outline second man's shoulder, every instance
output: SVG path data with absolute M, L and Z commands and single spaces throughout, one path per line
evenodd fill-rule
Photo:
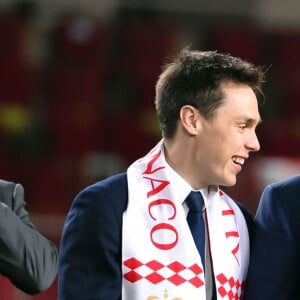
M 293 195 L 298 195 L 300 192 L 300 175 L 298 174 L 297 174 L 274 182 L 267 185 L 264 189 L 262 195 L 262 199 L 268 199 L 271 197 L 272 199 L 278 197 L 289 197 Z
M 296 189 L 300 188 L 300 174 L 297 174 L 283 179 L 270 184 L 265 188 L 268 189 L 272 188 L 279 189 L 287 189 L 285 188 L 291 189 L 295 188 Z

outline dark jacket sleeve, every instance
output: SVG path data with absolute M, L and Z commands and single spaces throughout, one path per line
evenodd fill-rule
M 255 219 L 255 227 L 254 238 L 251 253 L 249 270 L 246 285 L 245 300 L 277 300 L 288 299 L 293 300 L 300 299 L 299 282 L 299 247 L 296 243 L 300 235 L 299 216 L 299 210 L 300 178 L 299 176 L 289 180 L 267 186 L 264 191 L 260 200 Z
M 0 180 L 0 273 L 8 278 L 21 290 L 29 294 L 36 294 L 48 288 L 54 280 L 57 273 L 57 263 L 58 257 L 57 250 L 54 244 L 47 239 L 41 234 L 38 231 L 32 223 L 24 200 L 24 190 L 21 184 L 17 184 Z
M 125 175 L 118 175 L 103 181 L 95 184 L 83 190 L 74 200 L 65 222 L 60 245 L 60 254 L 58 278 L 59 294 L 59 300 L 100 300 L 104 299 L 117 300 L 121 300 L 122 280 L 121 262 L 122 236 L 122 214 L 127 204 L 127 185 Z

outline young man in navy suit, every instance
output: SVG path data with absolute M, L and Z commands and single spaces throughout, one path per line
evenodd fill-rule
M 300 299 L 300 274 L 299 270 L 300 264 L 300 257 L 299 253 L 300 245 L 300 219 L 299 215 L 300 203 L 299 197 L 300 193 L 300 176 L 297 175 L 269 185 L 264 190 L 257 210 L 253 243 L 251 250 L 251 255 L 249 271 L 246 287 L 245 299 L 250 300 L 296 300 Z
M 233 186 L 237 176 L 251 152 L 258 151 L 260 147 L 255 130 L 261 120 L 258 108 L 258 101 L 264 76 L 261 69 L 241 59 L 213 51 L 194 51 L 185 49 L 165 67 L 156 84 L 156 109 L 162 132 L 162 139 L 147 155 L 130 165 L 126 173 L 116 175 L 87 187 L 76 196 L 65 222 L 60 246 L 59 279 L 59 300 L 106 299 L 114 300 L 189 299 L 223 299 L 227 296 L 242 300 L 249 259 L 249 227 L 251 223 L 251 216 L 247 210 L 220 190 L 219 186 Z M 205 206 L 198 210 L 196 220 L 204 221 L 205 233 L 189 228 L 187 218 L 194 209 L 184 200 L 194 194 Z M 195 233 L 195 239 L 202 235 L 205 249 L 202 257 L 196 246 L 191 232 Z

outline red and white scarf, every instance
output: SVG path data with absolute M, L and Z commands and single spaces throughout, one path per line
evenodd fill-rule
M 202 263 L 187 222 L 183 202 L 192 188 L 166 163 L 164 155 L 163 140 L 145 156 L 132 164 L 127 170 L 128 184 L 128 206 L 123 216 L 123 230 L 122 271 L 123 275 L 122 300 L 177 300 L 206 299 L 204 276 Z M 210 238 L 211 252 L 218 300 L 231 299 L 242 299 L 243 288 L 249 261 L 249 236 L 246 222 L 241 211 L 231 198 L 216 187 L 210 189 L 206 202 L 207 215 Z

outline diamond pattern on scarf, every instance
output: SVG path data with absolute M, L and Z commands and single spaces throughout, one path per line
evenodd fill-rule
M 132 257 L 132 258 L 126 260 L 122 263 L 131 270 L 125 273 L 124 274 L 124 278 L 131 282 L 135 282 L 144 279 L 149 281 L 154 284 L 156 284 L 166 280 L 177 286 L 188 282 L 194 286 L 194 287 L 198 288 L 204 285 L 204 281 L 203 269 L 199 265 L 195 264 L 190 266 L 186 266 L 177 261 L 175 261 L 167 265 L 162 264 L 156 260 L 152 260 L 148 262 L 144 263 Z
M 220 285 L 217 289 L 219 294 L 222 298 L 227 297 L 224 299 L 235 300 L 241 300 L 242 298 L 242 292 L 244 288 L 244 282 L 240 282 L 239 280 L 235 280 L 233 277 L 227 278 L 224 274 L 220 274 L 216 277 Z

